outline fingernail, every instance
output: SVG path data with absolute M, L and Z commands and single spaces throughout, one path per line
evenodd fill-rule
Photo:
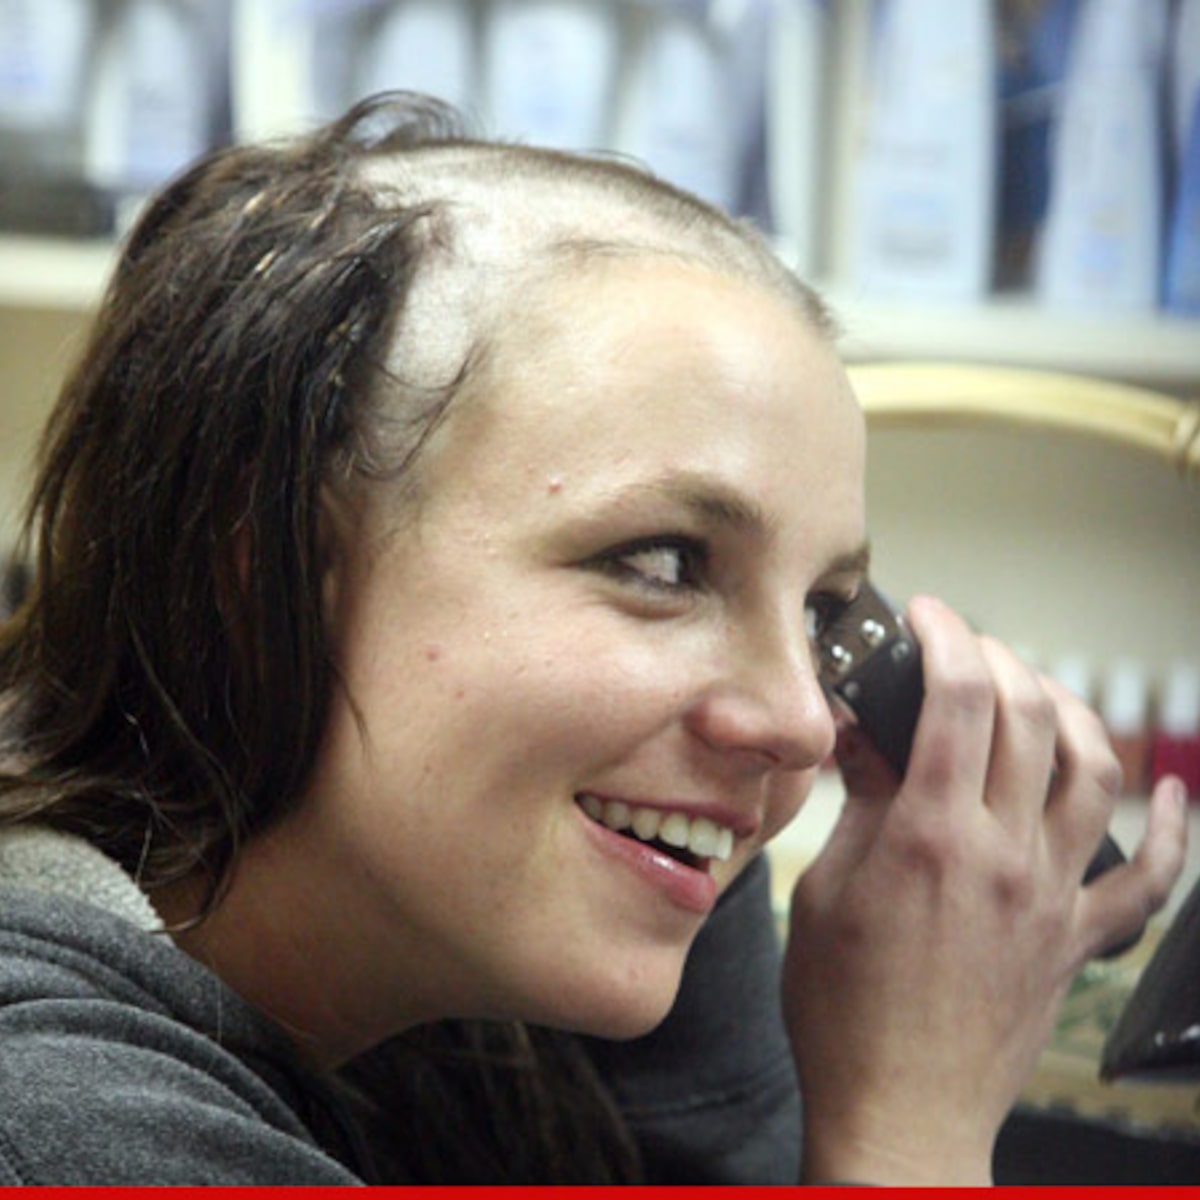
M 1189 801 L 1189 795 L 1188 790 L 1182 779 L 1178 777 L 1170 777 L 1170 793 L 1176 806 L 1182 809 L 1186 809 Z

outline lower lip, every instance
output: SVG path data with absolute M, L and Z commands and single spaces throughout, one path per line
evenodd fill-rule
M 593 842 L 603 853 L 624 864 L 681 909 L 706 917 L 714 908 L 717 897 L 717 883 L 708 873 L 685 865 L 648 844 L 612 831 L 580 812 L 579 816 Z

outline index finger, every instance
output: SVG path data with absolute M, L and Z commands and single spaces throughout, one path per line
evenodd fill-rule
M 907 795 L 920 795 L 923 803 L 948 803 L 962 794 L 981 798 L 986 784 L 995 722 L 995 686 L 977 636 L 957 613 L 935 597 L 917 596 L 908 605 L 907 616 L 922 648 L 925 695 L 916 729 L 908 772 L 897 800 Z

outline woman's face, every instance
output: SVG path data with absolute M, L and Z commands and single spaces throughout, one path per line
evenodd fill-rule
M 328 588 L 342 688 L 303 813 L 354 917 L 355 937 L 375 950 L 381 979 L 425 1015 L 515 1017 L 617 1037 L 641 1034 L 666 1015 L 692 938 L 731 879 L 798 810 L 835 733 L 815 672 L 805 624 L 824 606 L 852 594 L 863 571 L 863 423 L 835 354 L 791 306 L 765 291 L 663 258 L 607 259 L 522 295 L 505 332 L 424 455 L 416 500 L 376 485 Z

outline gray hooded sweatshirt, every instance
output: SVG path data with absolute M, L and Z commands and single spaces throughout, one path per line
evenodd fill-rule
M 0 830 L 0 1185 L 314 1185 L 409 1182 L 395 1144 L 376 1155 L 341 1088 L 306 1067 L 283 1032 L 172 943 L 142 893 L 118 866 L 81 840 L 38 828 Z M 649 1182 L 794 1183 L 798 1177 L 799 1100 L 778 1010 L 778 949 L 770 916 L 766 866 L 759 862 L 730 891 L 695 943 L 675 1010 L 653 1035 L 627 1043 L 586 1042 L 641 1148 Z M 374 1174 L 378 1161 L 389 1163 L 387 1179 Z

